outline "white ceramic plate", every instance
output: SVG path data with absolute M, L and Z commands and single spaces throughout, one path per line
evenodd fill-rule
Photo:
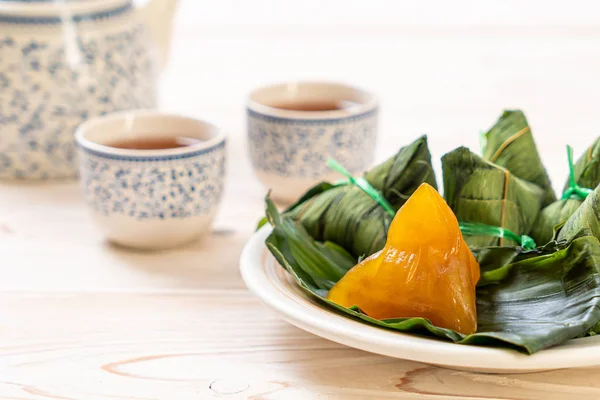
M 247 287 L 268 306 L 273 309 L 289 322 L 298 327 L 319 336 L 348 346 L 383 355 L 437 365 L 460 370 L 500 373 L 515 373 L 600 365 L 600 336 L 571 340 L 562 345 L 541 351 L 529 357 L 514 350 L 458 344 L 393 331 L 371 325 L 330 309 L 307 294 L 295 283 L 291 277 L 276 261 L 265 247 L 264 242 L 271 231 L 271 226 L 265 226 L 253 235 L 242 252 L 240 263 L 241 272 Z

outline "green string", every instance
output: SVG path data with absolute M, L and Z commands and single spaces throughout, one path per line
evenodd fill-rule
M 520 236 L 511 231 L 504 228 L 479 223 L 465 222 L 459 222 L 459 226 L 463 234 L 469 236 L 475 236 L 479 235 L 484 236 L 489 236 L 501 238 L 507 238 L 514 241 L 524 248 L 528 250 L 536 248 L 536 243 L 532 238 L 526 235 L 522 235 Z
M 518 235 L 504 228 L 477 223 L 465 222 L 460 222 L 459 226 L 463 234 L 470 236 L 477 235 L 481 235 L 502 238 L 507 238 L 516 242 L 522 247 L 529 250 L 536 248 L 536 243 L 532 238 L 526 235 Z M 396 215 L 396 211 L 382 194 L 367 181 L 361 177 L 354 177 L 340 164 L 332 159 L 328 159 L 327 164 L 331 169 L 347 177 L 349 181 L 336 182 L 336 186 L 351 184 L 355 185 L 381 205 L 392 218 Z
M 340 164 L 334 160 L 330 158 L 327 162 L 327 166 L 333 170 L 347 177 L 350 183 L 357 186 L 365 193 L 381 205 L 388 214 L 393 218 L 396 213 L 396 211 L 380 192 L 371 185 L 368 181 L 361 177 L 355 177 L 349 172 Z
M 561 199 L 563 200 L 573 198 L 573 199 L 584 200 L 594 190 L 582 187 L 577 184 L 575 177 L 573 159 L 573 150 L 571 146 L 567 145 L 567 155 L 569 167 L 569 187 L 563 194 Z

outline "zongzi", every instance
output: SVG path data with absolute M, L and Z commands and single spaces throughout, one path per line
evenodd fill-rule
M 582 187 L 593 189 L 600 184 L 600 136 L 594 142 L 580 157 L 574 165 L 574 177 L 577 184 Z M 570 181 L 568 178 L 562 191 L 567 191 L 570 186 Z
M 562 199 L 550 204 L 541 210 L 536 220 L 530 233 L 530 235 L 538 244 L 542 245 L 551 241 L 555 233 L 555 227 L 567 221 L 577 210 L 581 205 L 583 201 L 579 199 Z
M 559 232 L 557 238 L 559 241 L 564 240 L 569 240 L 576 236 L 581 230 L 587 229 L 595 237 L 600 239 L 600 185 L 595 190 L 588 195 L 581 205 L 566 222 Z
M 531 232 L 530 235 L 537 243 L 542 244 L 548 243 L 554 236 L 555 228 L 566 222 L 582 204 L 585 198 L 577 191 L 573 192 L 572 188 L 576 185 L 581 188 L 590 189 L 596 188 L 600 183 L 600 138 L 598 138 L 584 153 L 573 167 L 572 162 L 571 150 L 569 146 L 569 166 L 571 174 L 565 185 L 563 199 L 557 201 L 547 206 L 540 212 Z M 571 196 L 568 192 L 572 192 Z
M 543 199 L 542 206 L 546 206 L 556 200 L 547 172 L 543 165 L 530 129 L 524 113 L 519 110 L 509 110 L 503 112 L 496 123 L 485 135 L 485 145 L 483 151 L 483 158 L 510 171 L 516 177 L 535 184 L 543 189 Z
M 534 184 L 518 178 L 506 169 L 484 160 L 465 147 L 461 147 L 443 156 L 442 161 L 444 188 L 444 196 L 449 206 L 453 210 L 459 221 L 479 223 L 506 229 L 520 236 L 529 232 L 541 207 L 543 192 L 541 188 Z M 482 236 L 465 236 L 465 240 L 471 247 L 478 247 L 498 245 L 503 246 L 516 246 L 515 242 L 506 238 L 499 238 L 481 235 Z
M 329 292 L 328 299 L 344 307 L 357 307 L 369 316 L 378 319 L 421 317 L 429 319 L 434 325 L 467 334 L 475 333 L 477 326 L 475 296 L 475 287 L 479 277 L 479 266 L 463 238 L 455 216 L 435 189 L 427 184 L 422 184 L 397 213 L 390 227 L 384 249 L 362 261 L 348 272 Z

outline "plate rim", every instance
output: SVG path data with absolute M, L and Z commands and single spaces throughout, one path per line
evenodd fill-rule
M 266 271 L 265 262 L 272 262 L 276 268 L 280 266 L 271 254 L 263 255 L 268 251 L 264 243 L 272 229 L 270 225 L 265 225 L 252 235 L 244 247 L 240 257 L 240 271 L 247 288 L 266 305 L 278 313 L 285 320 L 299 328 L 326 339 L 354 348 L 391 357 L 456 369 L 484 372 L 503 373 L 519 373 L 579 367 L 590 367 L 600 365 L 600 336 L 570 340 L 560 345 L 529 355 L 510 349 L 457 344 L 437 339 L 418 336 L 407 333 L 390 331 L 328 310 L 323 306 L 319 306 L 320 312 L 309 307 L 307 299 L 291 293 L 287 295 L 276 288 Z

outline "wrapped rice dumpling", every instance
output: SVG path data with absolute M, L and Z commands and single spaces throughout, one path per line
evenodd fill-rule
M 571 198 L 561 199 L 545 207 L 540 213 L 534 225 L 530 235 L 538 244 L 544 244 L 549 242 L 554 236 L 554 230 L 556 226 L 565 223 L 581 205 L 583 203 L 583 199 L 577 196 L 572 196 Z M 581 187 L 592 189 L 596 188 L 600 182 L 600 137 L 587 149 L 574 166 L 574 181 Z M 567 192 L 571 186 L 570 179 L 568 179 L 564 188 L 564 192 Z
M 385 243 L 386 236 L 392 217 L 384 210 L 380 204 L 355 185 L 335 185 L 327 183 L 321 183 L 310 190 L 295 204 L 286 211 L 285 215 L 300 222 L 311 236 L 316 240 L 333 242 L 343 247 L 355 257 L 368 256 L 381 249 Z M 396 155 L 367 172 L 364 177 L 375 189 L 379 190 L 395 210 L 399 209 L 423 181 L 436 188 L 435 177 L 431 163 L 431 157 L 427 144 L 427 140 L 424 135 L 411 144 L 400 149 Z
M 368 316 L 378 319 L 417 317 L 427 318 L 436 326 L 453 330 L 465 334 L 474 333 L 477 329 L 475 289 L 479 276 L 479 266 L 464 240 L 453 212 L 434 188 L 426 184 L 422 184 L 395 216 L 389 230 L 383 250 L 362 261 L 348 272 L 329 292 L 327 299 L 347 308 L 356 306 Z
M 485 160 L 474 154 L 468 148 L 461 147 L 443 156 L 442 161 L 445 200 L 461 222 L 474 222 L 507 229 L 518 235 L 524 235 L 529 232 L 540 210 L 543 194 L 543 190 L 536 185 L 525 180 L 520 179 L 506 169 Z M 516 246 L 517 243 L 506 238 L 499 238 L 488 236 L 465 236 L 466 243 L 473 247 L 496 246 Z
M 528 123 L 522 111 L 518 110 L 509 110 L 504 112 L 493 127 L 485 135 L 485 143 L 483 154 L 484 159 L 507 169 L 516 177 L 535 184 L 543 189 L 543 207 L 555 201 L 556 197 L 552 189 L 550 180 L 541 160 Z
M 600 186 L 597 186 L 595 190 L 590 194 L 586 198 L 581 205 L 566 222 L 564 226 L 559 231 L 557 239 L 560 241 L 565 240 L 570 240 L 578 235 L 581 231 L 585 230 L 595 237 L 600 239 Z
M 541 210 L 537 218 L 529 235 L 531 236 L 538 245 L 543 245 L 551 241 L 554 235 L 554 227 L 565 222 L 569 219 L 581 205 L 583 201 L 578 199 L 563 199 L 550 204 Z
M 600 184 L 600 138 L 597 138 L 593 144 L 583 153 L 574 165 L 574 176 L 577 184 L 582 187 L 593 189 Z M 569 179 L 567 179 L 563 191 L 567 191 L 569 189 L 570 185 Z

